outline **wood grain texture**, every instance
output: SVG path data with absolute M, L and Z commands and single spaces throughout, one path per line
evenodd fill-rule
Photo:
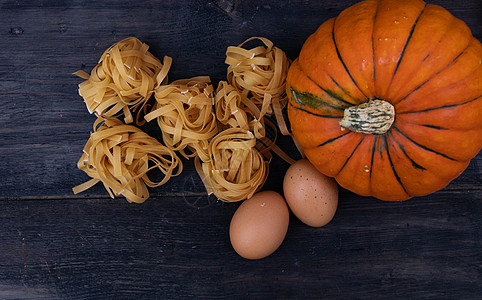
M 4 229 L 0 231 L 0 256 L 2 260 L 1 282 L 4 286 L 17 287 L 21 293 L 38 292 L 47 297 L 92 299 L 147 298 L 269 298 L 277 294 L 281 298 L 315 298 L 426 299 L 455 299 L 462 295 L 464 299 L 478 299 L 481 289 L 482 256 L 480 249 L 481 219 L 473 213 L 482 209 L 481 195 L 468 200 L 460 192 L 443 192 L 437 199 L 386 204 L 378 200 L 345 195 L 332 222 L 323 228 L 309 228 L 292 217 L 286 240 L 274 254 L 263 260 L 249 261 L 239 258 L 228 242 L 228 225 L 237 205 L 214 202 L 201 207 L 195 205 L 196 197 L 176 197 L 154 198 L 142 205 L 130 205 L 122 200 L 91 199 L 87 200 L 24 200 L 21 206 L 17 201 L 3 201 L 0 219 Z
M 431 195 L 399 203 L 389 203 L 362 197 L 341 189 L 339 209 L 333 221 L 324 228 L 308 228 L 292 216 L 286 240 L 274 255 L 259 261 L 248 261 L 239 257 L 230 246 L 228 236 L 229 221 L 238 204 L 225 204 L 207 196 L 191 161 L 186 161 L 184 174 L 151 191 L 152 197 L 142 205 L 129 204 L 122 198 L 110 199 L 100 184 L 80 195 L 73 195 L 70 188 L 89 179 L 75 167 L 95 119 L 87 111 L 76 87 L 82 80 L 70 74 L 78 69 L 90 72 L 106 47 L 128 36 L 135 36 L 149 45 L 152 53 L 159 57 L 170 55 L 174 62 L 169 76 L 171 80 L 209 74 L 215 83 L 226 78 L 225 47 L 238 44 L 251 36 L 268 37 L 292 59 L 296 57 L 304 41 L 321 23 L 357 1 L 205 1 L 52 1 L 0 1 L 0 102 L 2 109 L 0 115 L 0 299 L 147 299 L 196 298 L 223 299 L 239 298 L 326 299 L 479 299 L 482 292 L 482 222 L 481 153 L 474 159 L 464 173 L 443 190 Z M 482 40 L 482 6 L 479 0 L 459 1 L 438 0 L 428 2 L 441 5 L 468 24 L 476 38 Z M 283 174 L 289 165 L 275 157 L 265 188 L 280 191 Z M 285 136 L 279 145 L 295 156 L 295 148 Z M 154 126 L 146 126 L 145 131 L 159 138 Z

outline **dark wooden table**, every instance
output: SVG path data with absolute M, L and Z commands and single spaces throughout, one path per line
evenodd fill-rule
M 228 234 L 229 222 L 238 204 L 226 204 L 206 195 L 192 160 L 184 162 L 186 171 L 160 188 L 151 189 L 151 198 L 143 204 L 130 204 L 122 197 L 110 199 L 101 184 L 79 195 L 73 195 L 71 188 L 89 179 L 76 165 L 95 118 L 89 115 L 76 87 L 82 80 L 70 74 L 79 69 L 90 72 L 105 49 L 115 42 L 133 35 L 151 46 L 151 52 L 158 57 L 171 56 L 174 62 L 170 75 L 171 80 L 209 74 L 214 83 L 225 78 L 226 66 L 224 60 L 226 47 L 237 44 L 252 36 L 263 36 L 270 39 L 293 59 L 297 56 L 304 40 L 322 23 L 356 1 L 210 1 L 19 1 L 1 0 L 0 8 L 0 299 L 134 299 L 211 298 L 432 299 L 482 299 L 482 200 L 481 177 L 482 153 L 475 158 L 464 173 L 443 190 L 428 196 L 394 203 L 359 196 L 341 189 L 339 207 L 333 222 L 322 228 L 309 228 L 293 217 L 284 244 L 272 255 L 259 261 L 249 261 L 238 256 L 231 247 Z M 481 0 L 451 1 L 437 0 L 429 3 L 440 4 L 467 23 L 477 39 L 482 40 Z M 276 157 L 270 166 L 271 174 L 264 188 L 281 191 L 282 175 L 289 165 Z M 290 154 L 296 154 L 288 138 L 280 142 Z

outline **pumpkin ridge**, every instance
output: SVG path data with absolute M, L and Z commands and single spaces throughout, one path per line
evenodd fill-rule
M 350 155 L 346 160 L 343 165 L 335 176 L 335 178 L 340 174 L 349 161 L 353 156 L 356 151 L 365 138 L 365 135 L 363 135 L 363 136 L 358 143 Z
M 375 31 L 375 26 L 374 26 L 376 18 L 377 18 L 380 5 L 380 1 L 377 1 L 377 5 L 375 13 L 373 17 L 373 23 L 371 37 L 373 38 L 371 39 L 372 45 L 372 52 L 373 78 L 374 82 L 376 82 L 376 76 L 375 49 L 375 43 L 374 39 Z
M 295 106 L 290 102 L 289 101 L 289 105 L 294 108 L 298 110 L 302 111 L 315 116 L 323 118 L 337 119 L 341 119 L 343 117 L 341 116 L 323 115 L 314 113 L 310 111 L 297 106 Z
M 311 108 L 316 109 L 323 107 L 323 106 L 331 108 L 335 110 L 343 111 L 345 109 L 342 107 L 337 107 L 330 104 L 326 102 L 319 101 L 319 97 L 316 96 L 311 93 L 305 92 L 299 92 L 295 89 L 292 87 L 290 87 L 290 90 L 295 102 L 301 106 L 307 106 Z M 304 101 L 300 99 L 303 98 L 308 98 L 309 101 Z
M 318 87 L 332 98 L 337 100 L 341 102 L 350 106 L 354 105 L 354 103 L 349 102 L 338 96 L 339 95 L 331 90 L 329 90 L 324 88 L 309 76 L 307 75 L 305 76 L 309 79 Z M 339 86 L 342 91 L 346 93 L 345 94 L 351 98 L 351 96 L 331 77 L 332 76 L 328 74 L 328 75 L 337 86 Z
M 434 129 L 439 130 L 449 130 L 449 128 L 446 128 L 438 126 L 427 124 L 420 124 L 412 123 L 412 124 L 421 126 Z
M 454 161 L 458 161 L 458 160 L 448 156 L 447 155 L 434 150 L 416 142 L 408 136 L 395 126 L 391 127 L 398 132 L 403 136 L 409 141 L 413 143 L 415 145 L 427 151 L 434 153 L 443 157 L 450 160 Z
M 373 168 L 374 158 L 376 150 L 376 147 L 379 135 L 374 135 L 374 138 L 371 156 L 370 168 L 369 172 L 370 176 L 370 180 L 371 180 Z
M 401 112 L 397 114 L 407 114 L 420 113 L 427 112 L 435 110 L 443 109 L 447 109 L 463 105 L 470 103 L 474 101 L 480 100 L 482 97 L 482 95 L 480 95 L 475 98 L 461 103 L 445 105 L 443 106 L 425 109 L 424 110 L 412 111 Z
M 315 147 L 316 148 L 322 147 L 337 140 L 338 139 L 343 137 L 347 135 L 348 134 L 353 133 L 350 131 L 336 137 L 329 139 L 326 141 L 320 144 Z
M 358 85 L 358 84 L 354 79 L 347 67 L 343 59 L 342 58 L 335 39 L 335 33 L 334 26 L 335 28 L 336 17 L 335 20 L 333 23 L 332 34 L 332 38 L 333 42 L 338 58 L 342 64 L 344 68 L 344 69 L 356 87 L 360 92 L 361 94 L 365 96 L 365 98 L 367 97 L 363 91 L 362 91 Z
M 348 91 L 347 91 L 329 74 L 327 74 L 328 76 L 332 81 L 337 86 L 349 97 L 354 100 L 358 100 L 354 98 L 353 98 Z M 349 104 L 350 105 L 354 105 L 356 104 L 347 101 L 341 98 L 336 97 L 336 95 L 334 92 L 333 95 L 334 96 L 338 99 L 345 103 Z M 331 90 L 330 92 L 332 93 Z M 316 82 L 315 84 L 317 84 Z
M 402 143 L 400 143 L 394 136 L 393 139 L 397 144 L 399 148 L 405 156 L 411 162 L 412 166 L 416 169 L 418 169 L 426 171 L 427 169 L 414 161 L 408 154 L 405 149 L 405 148 Z
M 334 99 L 351 106 L 356 104 L 349 102 L 341 97 L 338 96 L 338 94 L 333 92 L 333 91 L 323 88 L 321 85 L 305 72 L 304 72 L 303 68 L 300 63 L 298 66 L 301 72 L 311 81 L 319 88 L 327 94 Z M 356 100 L 350 94 L 346 92 L 344 88 L 340 86 L 340 84 L 336 81 L 334 79 L 331 75 L 327 73 L 327 74 L 332 81 L 336 85 L 350 98 L 354 100 Z
M 405 193 L 410 197 L 413 197 L 407 191 L 398 174 L 393 163 L 391 156 L 389 152 L 387 137 L 387 135 L 383 135 L 382 137 L 384 142 L 384 147 L 392 170 L 395 177 L 397 181 L 400 185 Z
M 470 44 L 470 42 L 465 49 L 452 60 L 452 61 L 439 71 L 435 73 L 431 76 L 425 81 L 417 87 L 415 88 L 411 91 L 405 96 L 398 101 L 397 104 L 401 102 L 407 98 L 413 93 L 418 90 L 434 78 L 445 70 L 455 62 L 460 56 L 464 54 L 467 49 L 469 48 Z
M 427 5 L 427 3 L 425 3 L 425 7 L 422 10 L 412 26 L 411 30 L 408 37 L 403 49 L 397 62 L 392 78 L 390 82 L 389 87 L 390 88 L 392 83 L 399 68 L 401 62 L 403 58 L 407 47 L 412 37 L 415 30 L 417 24 L 420 19 L 420 18 L 424 12 Z

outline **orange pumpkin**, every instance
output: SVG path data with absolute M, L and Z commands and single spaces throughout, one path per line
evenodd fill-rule
M 456 18 L 443 8 L 417 0 L 367 0 L 353 5 L 323 24 L 306 40 L 299 55 L 290 68 L 287 79 L 287 91 L 289 98 L 288 115 L 294 137 L 304 149 L 306 156 L 319 171 L 336 179 L 341 186 L 358 194 L 391 201 L 429 194 L 443 188 L 466 169 L 471 159 L 480 151 L 482 144 L 482 46 L 463 21 Z

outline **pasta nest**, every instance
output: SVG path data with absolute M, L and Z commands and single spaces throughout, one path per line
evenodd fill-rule
M 249 131 L 244 130 L 238 127 L 226 129 L 215 136 L 211 141 L 209 145 L 209 159 L 202 163 L 202 172 L 198 171 L 209 193 L 213 193 L 221 200 L 227 202 L 234 202 L 249 198 L 257 191 L 261 188 L 268 175 L 268 162 L 264 160 L 263 155 L 255 148 L 256 142 L 255 136 Z
M 252 37 L 237 46 L 231 46 L 227 48 L 225 63 L 229 65 L 227 71 L 227 80 L 235 89 L 239 91 L 247 107 L 259 122 L 263 125 L 263 116 L 275 114 L 281 134 L 288 135 L 289 133 L 282 114 L 282 109 L 287 105 L 287 97 L 285 88 L 287 73 L 290 65 L 290 61 L 282 50 L 274 46 L 270 40 L 262 37 Z M 253 40 L 259 40 L 265 45 L 247 49 L 243 48 L 244 45 Z M 257 139 L 265 134 L 262 128 L 255 132 Z
M 152 94 L 155 86 L 160 84 L 167 80 L 167 71 L 171 65 L 171 61 L 170 57 L 165 57 L 163 63 L 148 51 L 149 46 L 134 37 L 129 37 L 114 44 L 103 53 L 98 63 L 92 70 L 90 75 L 83 71 L 78 71 L 73 73 L 87 80 L 79 84 L 79 93 L 83 98 L 89 112 L 107 118 L 112 117 L 122 112 L 124 115 L 124 122 L 128 124 L 134 121 L 131 111 L 135 111 L 143 107 Z M 143 122 L 137 118 L 139 123 Z
M 238 90 L 233 86 L 224 81 L 220 81 L 216 90 L 214 99 L 215 105 L 215 113 L 217 119 L 223 128 L 234 128 L 238 127 L 245 130 L 258 131 L 260 127 L 259 122 L 251 111 L 247 107 L 248 103 L 247 99 L 242 97 Z
M 112 198 L 116 195 L 122 195 L 130 202 L 142 203 L 150 196 L 146 186 L 155 187 L 165 184 L 171 177 L 181 174 L 183 168 L 182 163 L 174 151 L 164 146 L 135 126 L 127 125 L 115 118 L 109 119 L 98 118 L 94 123 L 94 131 L 85 145 L 83 154 L 79 160 L 77 165 L 79 169 L 84 171 L 92 179 L 72 189 L 76 194 L 89 188 L 101 181 Z M 162 179 L 158 181 L 151 180 L 146 173 L 153 169 L 158 169 L 162 174 Z
M 193 157 L 197 155 L 204 161 L 208 159 L 207 148 L 208 150 L 209 142 L 218 132 L 218 123 L 213 108 L 213 87 L 208 76 L 201 76 L 188 79 L 177 80 L 167 85 L 161 85 L 157 87 L 154 94 L 156 102 L 152 111 L 144 117 L 149 122 L 154 119 L 156 119 L 162 134 L 163 140 L 167 147 L 180 153 L 186 158 Z M 186 152 L 186 148 L 190 150 L 190 153 Z

